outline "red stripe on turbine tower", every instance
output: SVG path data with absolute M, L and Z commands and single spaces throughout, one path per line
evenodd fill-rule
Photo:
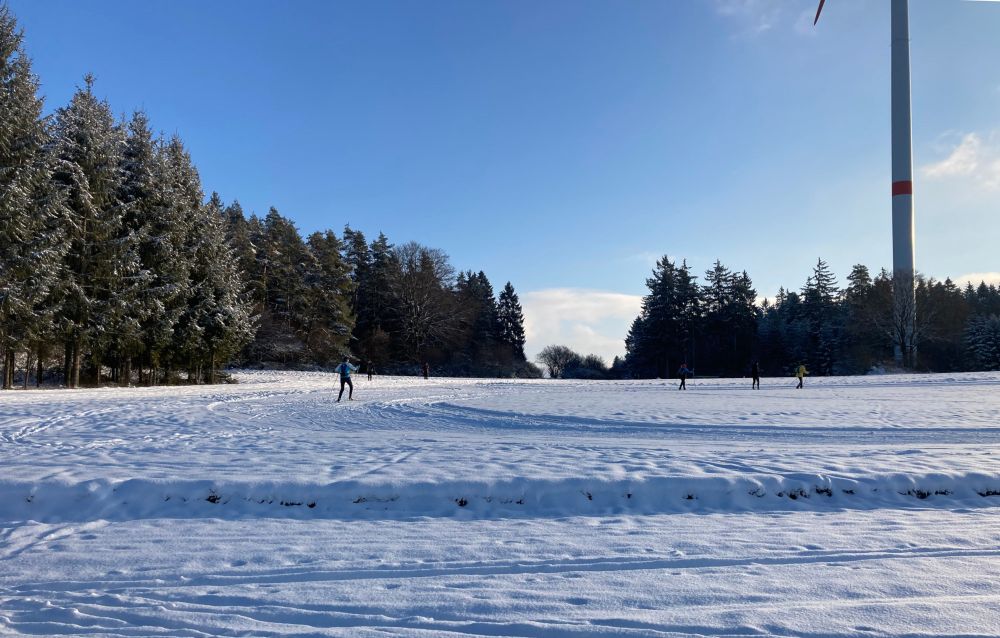
M 898 181 L 892 183 L 892 196 L 894 197 L 900 195 L 912 195 L 913 189 L 912 181 L 908 180 Z

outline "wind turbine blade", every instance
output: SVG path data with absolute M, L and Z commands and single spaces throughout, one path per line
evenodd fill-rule
M 814 22 L 814 27 L 817 23 L 819 18 L 826 0 L 820 0 L 815 17 Z

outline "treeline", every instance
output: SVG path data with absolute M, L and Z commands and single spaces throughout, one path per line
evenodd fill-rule
M 455 273 L 443 252 L 413 244 L 393 247 L 383 235 L 369 245 L 361 233 L 347 228 L 341 239 L 329 231 L 302 238 L 292 222 L 272 209 L 265 218 L 245 217 L 237 202 L 226 207 L 214 192 L 206 201 L 198 173 L 180 137 L 155 136 L 146 115 L 137 111 L 126 121 L 116 120 L 108 103 L 95 97 L 90 75 L 68 104 L 45 118 L 37 81 L 22 47 L 23 37 L 7 7 L 0 4 L 0 358 L 3 388 L 11 388 L 19 370 L 24 387 L 47 376 L 71 387 L 102 383 L 215 382 L 219 368 L 228 362 L 321 366 L 349 353 L 388 370 L 427 362 L 457 374 L 537 374 L 524 360 L 523 318 L 517 296 L 509 282 L 496 300 L 485 273 Z
M 378 372 L 415 373 L 427 362 L 439 374 L 466 376 L 538 376 L 538 371 L 524 359 L 524 318 L 519 298 L 509 281 L 497 296 L 485 272 L 456 272 L 443 251 L 411 242 L 394 247 L 383 233 L 369 243 L 362 231 L 346 227 L 340 237 L 331 231 L 317 232 L 303 239 L 292 222 L 272 208 L 264 218 L 246 217 L 237 202 L 225 209 L 228 236 L 246 280 L 253 305 L 259 317 L 259 327 L 253 339 L 239 355 L 240 364 L 294 366 L 331 364 L 349 352 L 365 367 L 372 365 Z
M 642 378 L 672 377 L 685 361 L 700 376 L 741 376 L 747 374 L 751 362 L 758 359 L 765 374 L 783 375 L 804 362 L 812 374 L 862 374 L 878 367 L 893 367 L 898 352 L 910 353 L 909 367 L 924 371 L 1000 370 L 1000 292 L 995 285 L 957 287 L 949 278 L 942 282 L 916 275 L 914 303 L 916 328 L 911 337 L 894 309 L 894 279 L 885 269 L 873 277 L 865 265 L 855 265 L 842 288 L 826 263 L 820 259 L 799 291 L 781 289 L 775 299 L 756 304 L 757 293 L 747 272 L 733 272 L 717 261 L 700 284 L 686 262 L 676 263 L 663 256 L 646 282 L 649 290 L 627 336 L 625 361 L 617 362 L 608 374 Z
M 25 386 L 34 370 L 37 384 L 55 360 L 63 382 L 70 387 L 101 382 L 109 375 L 112 382 L 157 383 L 185 371 L 189 380 L 214 381 L 217 368 L 242 347 L 252 333 L 252 309 L 244 298 L 242 281 L 227 241 L 218 197 L 205 202 L 199 177 L 181 140 L 155 137 L 144 114 L 136 113 L 126 122 L 117 122 L 107 102 L 94 97 L 92 76 L 52 117 L 43 117 L 37 81 L 22 47 L 22 36 L 7 8 L 0 5 L 0 341 L 3 388 L 11 388 L 18 366 Z

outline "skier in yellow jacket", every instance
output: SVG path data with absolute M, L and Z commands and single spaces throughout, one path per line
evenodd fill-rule
M 797 369 L 796 376 L 798 379 L 798 384 L 795 389 L 802 389 L 804 377 L 808 374 L 808 372 L 804 364 L 800 364 L 800 365 Z

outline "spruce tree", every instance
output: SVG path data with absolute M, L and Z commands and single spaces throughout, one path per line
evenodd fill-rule
M 463 335 L 455 345 L 455 350 L 462 354 L 463 363 L 469 367 L 467 373 L 477 374 L 496 373 L 499 360 L 498 328 L 499 324 L 498 310 L 492 285 L 483 271 L 475 272 L 469 271 L 460 275 L 456 287 Z
M 626 339 L 626 365 L 633 376 L 644 378 L 652 377 L 667 378 L 684 360 L 693 365 L 693 340 L 697 335 L 697 329 L 701 316 L 701 292 L 695 278 L 686 262 L 678 266 L 666 256 L 658 260 L 651 276 L 646 282 L 649 292 L 643 299 L 640 316 L 634 321 Z
M 362 231 L 355 231 L 349 226 L 345 226 L 343 233 L 343 259 L 350 271 L 350 275 L 354 285 L 350 301 L 352 311 L 357 317 L 356 331 L 365 333 L 370 327 L 370 318 L 366 302 L 372 285 L 370 280 L 371 256 L 366 238 Z
M 692 369 L 696 366 L 695 353 L 692 347 L 693 340 L 698 336 L 698 331 L 703 319 L 703 304 L 697 279 L 692 273 L 692 268 L 687 264 L 686 260 L 682 260 L 681 266 L 677 268 L 676 278 L 677 292 L 673 305 L 673 312 L 677 318 L 678 326 L 679 349 L 681 362 L 687 362 Z
M 24 351 L 26 360 L 24 382 L 27 386 L 32 352 L 43 360 L 52 329 L 64 242 L 61 235 L 64 210 L 62 195 L 51 182 L 53 159 L 47 148 L 49 137 L 42 115 L 42 99 L 37 95 L 38 81 L 31 70 L 31 62 L 22 49 L 23 37 L 6 5 L 0 5 L 0 358 L 2 362 L 2 388 L 12 387 L 17 351 Z
M 804 316 L 809 326 L 809 344 L 806 356 L 816 374 L 832 374 L 841 340 L 842 321 L 837 303 L 839 292 L 835 277 L 824 260 L 818 259 L 817 264 L 802 290 Z
M 369 361 L 380 366 L 388 362 L 393 349 L 391 333 L 396 333 L 393 314 L 390 310 L 390 282 L 398 271 L 393 254 L 393 247 L 383 232 L 369 245 L 363 232 L 348 227 L 343 232 L 343 257 L 350 270 L 353 288 L 350 300 L 350 306 L 355 318 L 353 336 L 360 355 Z
M 222 213 L 225 224 L 226 241 L 233 252 L 248 291 L 252 288 L 250 282 L 253 278 L 256 252 L 252 237 L 252 224 L 246 219 L 242 207 L 238 201 L 233 201 L 229 206 L 225 207 Z
M 704 315 L 701 327 L 701 346 L 698 350 L 700 354 L 698 365 L 703 371 L 722 372 L 732 372 L 728 368 L 733 355 L 732 349 L 734 333 L 733 290 L 733 273 L 717 259 L 712 268 L 705 272 L 705 283 L 701 288 Z
M 213 193 L 208 203 L 200 209 L 192 224 L 195 238 L 191 263 L 188 301 L 178 323 L 181 356 L 187 359 L 190 379 L 215 383 L 218 366 L 239 350 L 253 336 L 253 321 L 250 304 L 246 297 L 234 253 L 226 241 L 222 202 L 217 193 Z
M 500 345 L 500 352 L 501 362 L 509 367 L 513 367 L 525 362 L 524 346 L 525 342 L 525 334 L 523 310 L 516 292 L 512 284 L 508 281 L 499 295 L 497 311 L 497 327 L 498 331 L 497 340 Z
M 132 143 L 145 148 L 153 145 L 154 157 L 143 161 L 149 163 L 153 172 L 153 186 L 150 191 L 151 197 L 141 219 L 142 226 L 140 255 L 143 268 L 149 273 L 150 284 L 145 293 L 146 304 L 155 311 L 143 316 L 141 320 L 144 349 L 142 365 L 146 370 L 146 382 L 151 384 L 170 379 L 171 370 L 187 365 L 182 343 L 189 337 L 180 333 L 178 324 L 188 308 L 191 291 L 191 271 L 194 262 L 197 242 L 195 225 L 202 198 L 200 181 L 181 140 L 176 136 L 167 141 L 159 140 L 153 141 L 143 118 L 133 120 Z
M 970 367 L 974 370 L 1000 370 L 1000 318 L 995 315 L 975 315 L 969 321 L 965 331 L 964 340 L 970 362 Z
M 57 160 L 53 181 L 66 192 L 69 211 L 67 228 L 68 248 L 65 258 L 66 277 L 60 318 L 66 345 L 66 370 L 70 388 L 80 384 L 80 371 L 88 348 L 92 349 L 94 373 L 100 375 L 102 355 L 110 345 L 108 339 L 126 315 L 129 299 L 120 292 L 139 265 L 134 260 L 134 246 L 124 222 L 123 208 L 119 199 L 121 179 L 120 160 L 124 142 L 123 130 L 115 122 L 107 102 L 99 100 L 93 94 L 93 77 L 88 75 L 67 106 L 56 111 L 54 150 Z
M 384 233 L 380 233 L 378 237 L 370 243 L 370 271 L 365 290 L 365 310 L 369 327 L 378 330 L 393 330 L 398 327 L 395 322 L 395 314 L 390 307 L 391 301 L 390 292 L 393 282 L 397 280 L 401 270 L 399 260 L 393 246 Z
M 306 278 L 308 272 L 318 270 L 312 263 L 313 258 L 294 223 L 272 207 L 262 222 L 262 234 L 257 251 L 257 268 L 260 273 L 263 287 L 263 304 L 261 310 L 261 322 L 255 343 L 254 358 L 259 361 L 277 361 L 285 364 L 300 363 L 307 357 L 307 348 L 301 329 L 308 324 L 311 297 Z
M 350 339 L 354 325 L 354 317 L 349 303 L 355 287 L 350 275 L 350 268 L 342 257 L 343 245 L 332 231 L 313 233 L 308 239 L 308 245 L 314 259 L 314 270 L 309 274 L 311 299 L 308 323 L 303 329 L 307 343 L 315 361 L 322 364 L 328 364 L 350 351 Z
M 744 270 L 740 273 L 733 275 L 731 281 L 731 297 L 729 309 L 729 314 L 731 325 L 732 357 L 725 370 L 733 374 L 739 374 L 746 371 L 758 347 L 756 336 L 761 313 L 757 305 L 757 292 L 748 273 Z
M 355 293 L 357 300 L 355 336 L 364 357 L 380 367 L 402 351 L 400 334 L 399 313 L 392 308 L 392 285 L 401 275 L 401 269 L 392 244 L 383 232 L 366 249 L 362 250 L 363 237 L 355 239 L 352 254 L 365 256 L 366 261 L 356 261 L 363 270 L 357 278 L 359 288 Z
M 161 322 L 166 300 L 171 294 L 172 286 L 164 286 L 161 270 L 174 267 L 162 253 L 165 238 L 162 231 L 165 220 L 166 190 L 160 181 L 162 174 L 158 149 L 145 113 L 136 111 L 128 123 L 121 164 L 121 188 L 119 196 L 124 212 L 124 225 L 131 233 L 138 256 L 138 267 L 131 280 L 138 288 L 132 298 L 128 315 L 130 320 L 118 335 L 117 343 L 120 371 L 118 380 L 123 386 L 131 383 L 133 363 L 157 345 L 149 336 L 155 333 L 156 325 Z M 162 329 L 169 333 L 173 325 L 169 325 Z

